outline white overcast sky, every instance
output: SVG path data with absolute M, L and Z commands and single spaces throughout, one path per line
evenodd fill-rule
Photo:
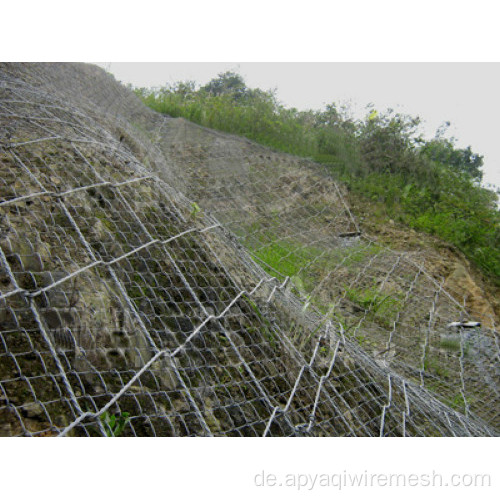
M 122 61 L 108 66 L 119 80 L 139 86 L 155 86 L 179 80 L 191 79 L 204 83 L 226 69 L 239 69 L 250 87 L 277 88 L 279 99 L 287 106 L 318 109 L 326 103 L 350 100 L 361 109 L 371 101 L 379 110 L 389 107 L 421 117 L 426 123 L 426 133 L 430 137 L 444 121 L 450 121 L 460 147 L 468 146 L 485 157 L 484 181 L 500 187 L 500 150 L 497 138 L 500 113 L 500 88 L 499 39 L 497 2 L 486 0 L 421 0 L 417 3 L 398 0 L 309 0 L 306 4 L 299 0 L 254 0 L 250 3 L 231 0 L 191 0 L 187 2 L 167 2 L 160 0 L 89 1 L 71 4 L 64 0 L 31 1 L 7 2 L 2 11 L 4 19 L 23 19 L 23 37 L 16 23 L 4 23 L 0 32 L 1 60 L 28 61 Z M 288 61 L 284 63 L 198 63 L 181 61 Z M 172 63 L 127 63 L 123 61 L 177 61 Z M 408 64 L 385 64 L 377 61 L 412 61 Z M 457 65 L 439 61 L 477 61 Z M 317 63 L 312 61 L 340 61 L 336 63 Z
M 445 121 L 451 121 L 450 133 L 457 138 L 459 147 L 471 146 L 473 151 L 485 156 L 484 182 L 500 186 L 500 151 L 498 138 L 500 113 L 500 63 L 267 63 L 177 63 L 98 63 L 115 75 L 118 80 L 138 86 L 152 87 L 189 79 L 202 85 L 221 72 L 227 70 L 235 70 L 243 76 L 248 86 L 266 89 L 276 88 L 279 100 L 287 106 L 302 109 L 321 109 L 326 103 L 351 101 L 359 116 L 363 116 L 365 106 L 372 102 L 379 111 L 390 107 L 402 112 L 420 116 L 424 121 L 423 130 L 427 137 L 432 137 L 439 126 Z

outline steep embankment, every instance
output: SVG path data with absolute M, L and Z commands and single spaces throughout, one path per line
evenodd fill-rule
M 470 331 L 448 329 L 447 323 L 468 317 L 447 273 L 434 264 L 441 254 L 434 248 L 386 248 L 361 231 L 346 202 L 346 192 L 319 165 L 265 149 L 249 141 L 156 114 L 98 67 L 68 64 L 24 65 L 0 65 L 1 258 L 0 325 L 0 431 L 1 435 L 93 435 L 110 433 L 102 422 L 114 415 L 131 416 L 123 432 L 127 435 L 488 435 L 498 430 L 498 342 L 491 325 Z M 471 289 L 475 279 L 469 274 L 453 278 Z M 484 312 L 491 313 L 486 296 L 481 294 Z M 479 305 L 469 311 L 478 315 Z
M 500 316 L 500 289 L 483 275 L 466 257 L 460 250 L 436 237 L 410 229 L 391 220 L 387 223 L 387 217 L 384 212 L 384 207 L 369 201 L 349 191 L 347 199 L 361 226 L 366 233 L 372 235 L 381 243 L 399 251 L 414 251 L 425 257 L 426 267 L 437 279 L 443 277 L 446 281 L 446 287 L 457 301 L 465 304 L 470 314 L 490 327 L 498 323 Z

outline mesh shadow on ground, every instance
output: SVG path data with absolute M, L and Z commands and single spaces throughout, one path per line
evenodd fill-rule
M 89 65 L 20 65 L 0 65 L 0 166 L 0 265 L 0 435 L 106 435 L 103 416 L 130 414 L 123 434 L 141 436 L 225 435 L 230 436 L 382 436 L 495 435 L 498 429 L 498 345 L 494 327 L 467 332 L 448 330 L 447 323 L 467 314 L 440 282 L 428 274 L 418 256 L 392 252 L 360 234 L 341 189 L 318 165 L 270 151 L 247 141 L 153 113 L 103 71 Z

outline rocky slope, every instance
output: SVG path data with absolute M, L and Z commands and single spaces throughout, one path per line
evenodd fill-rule
M 102 69 L 82 64 L 1 64 L 0 69 L 0 261 L 0 434 L 5 435 L 107 435 L 115 428 L 106 424 L 112 416 L 126 418 L 125 435 L 488 435 L 498 432 L 498 343 L 494 303 L 464 259 L 400 228 L 374 228 L 351 212 L 348 194 L 323 168 L 308 161 L 275 152 L 245 140 L 154 113 Z M 449 329 L 451 320 L 482 319 L 483 329 Z M 463 291 L 469 294 L 463 309 Z

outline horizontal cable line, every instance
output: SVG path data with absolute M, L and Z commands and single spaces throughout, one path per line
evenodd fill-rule
M 110 187 L 115 188 L 149 179 L 153 179 L 154 176 L 142 176 L 118 183 L 113 183 L 108 181 L 87 185 L 62 192 L 48 191 L 44 191 L 33 193 L 1 202 L 0 203 L 0 207 L 24 201 L 30 199 L 43 196 L 62 197 L 79 192 L 88 190 L 93 188 L 109 186 Z
M 7 149 L 14 148 L 26 145 L 43 142 L 53 140 L 59 139 L 64 140 L 64 138 L 60 136 L 48 136 L 50 137 L 46 137 L 18 143 L 3 143 L 3 147 Z
M 100 146 L 106 149 L 115 150 L 120 149 L 110 144 L 107 144 L 94 140 L 78 138 L 72 138 L 61 136 L 55 135 L 32 140 L 23 142 L 15 143 L 10 142 L 8 143 L 0 143 L 1 146 L 6 149 L 14 149 L 18 147 L 32 144 L 50 141 L 55 140 L 59 140 L 72 143 L 82 143 L 95 145 Z
M 86 266 L 81 268 L 51 284 L 45 287 L 32 292 L 21 288 L 16 289 L 1 295 L 0 296 L 0 300 L 6 299 L 10 296 L 21 293 L 28 297 L 35 297 L 51 289 L 56 287 L 82 273 L 92 268 L 99 266 L 110 266 L 137 253 L 142 250 L 156 244 L 164 245 L 179 238 L 188 234 L 197 232 L 202 233 L 221 226 L 219 224 L 215 224 L 213 225 L 202 229 L 194 228 L 187 230 L 165 240 L 156 239 L 148 242 L 135 249 L 109 261 L 97 260 Z

